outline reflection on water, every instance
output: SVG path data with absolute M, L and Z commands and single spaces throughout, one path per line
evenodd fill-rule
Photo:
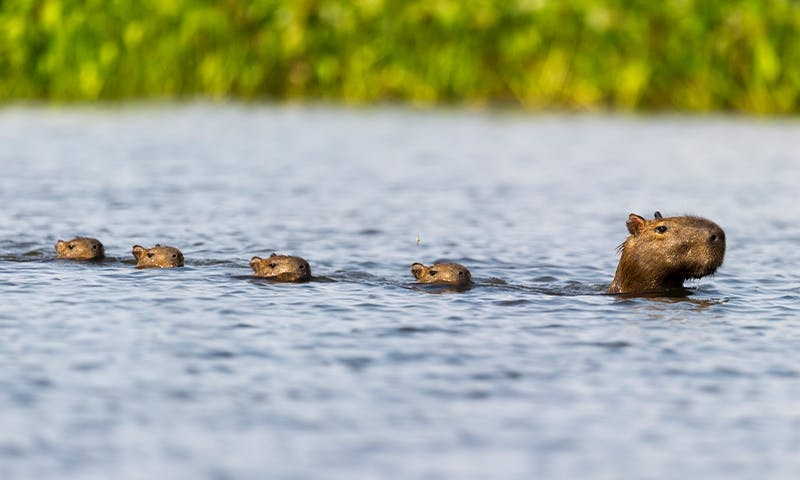
M 798 306 L 796 178 L 800 178 L 800 137 L 797 122 L 728 118 L 537 116 L 491 113 L 197 105 L 92 109 L 7 109 L 0 112 L 1 143 L 0 210 L 0 357 L 0 478 L 535 478 L 793 478 L 800 467 L 796 438 Z M 689 282 L 679 295 L 625 296 L 604 294 L 614 274 L 628 213 L 657 211 L 666 215 L 692 213 L 709 217 L 725 228 L 729 244 L 725 263 L 715 276 Z M 248 259 L 274 250 L 305 257 L 316 276 L 307 284 L 274 283 L 252 276 Z M 476 284 L 466 291 L 413 283 L 411 263 L 440 258 L 466 265 Z M 132 245 L 173 244 L 185 254 L 185 268 L 136 271 Z M 57 238 L 90 235 L 103 241 L 108 259 L 91 263 L 54 260 Z

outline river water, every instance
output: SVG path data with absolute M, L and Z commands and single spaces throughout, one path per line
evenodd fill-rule
M 396 108 L 353 110 L 326 107 L 187 104 L 83 108 L 8 107 L 0 111 L 0 362 L 0 479 L 76 479 L 548 479 L 795 478 L 800 469 L 800 339 L 800 121 L 722 117 L 528 116 L 505 112 L 424 111 Z M 620 298 L 601 294 L 612 279 L 629 212 L 651 217 L 656 209 L 666 216 L 690 213 L 711 218 L 727 231 L 726 261 L 716 275 L 688 283 L 692 294 L 684 298 Z M 300 255 L 309 260 L 316 280 L 306 284 L 271 284 L 251 278 L 248 259 L 273 252 Z M 457 261 L 469 267 L 477 285 L 464 293 L 419 288 L 412 283 L 411 262 Z M 135 270 L 130 247 L 157 243 L 179 246 L 187 261 L 183 269 Z M 92 264 L 55 260 L 54 243 L 78 235 L 94 236 L 106 244 L 107 261 Z

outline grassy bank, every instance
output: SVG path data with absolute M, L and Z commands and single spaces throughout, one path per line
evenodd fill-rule
M 64 100 L 207 97 L 217 98 L 330 100 L 352 103 L 395 101 L 419 103 L 510 104 L 531 108 L 616 108 L 630 110 L 673 109 L 692 111 L 725 110 L 764 113 L 783 113 L 800 111 L 800 4 L 792 0 L 511 0 L 504 2 L 457 0 L 20 0 L 0 3 L 0 101 L 27 99 Z

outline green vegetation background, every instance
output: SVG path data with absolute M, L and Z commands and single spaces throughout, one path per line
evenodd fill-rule
M 723 110 L 762 113 L 791 113 L 800 110 L 800 2 L 791 0 L 223 0 L 0 0 L 0 100 L 73 100 L 206 97 L 263 100 L 327 100 L 357 104 L 376 102 L 411 102 L 416 104 L 517 105 L 530 109 Z

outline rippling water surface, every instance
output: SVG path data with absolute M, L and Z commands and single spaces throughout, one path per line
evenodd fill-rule
M 8 108 L 0 112 L 0 294 L 0 478 L 155 479 L 284 479 L 795 478 L 800 469 L 800 205 L 800 122 L 727 118 L 548 116 L 385 109 L 359 111 L 324 108 L 197 105 L 86 109 Z M 630 211 L 650 217 L 656 209 L 667 215 L 694 213 L 713 219 L 727 231 L 726 262 L 715 276 L 688 283 L 693 293 L 685 298 L 618 298 L 601 294 L 612 279 Z M 306 285 L 270 284 L 250 277 L 249 258 L 275 252 L 305 256 L 318 279 Z M 469 266 L 477 285 L 464 293 L 417 288 L 412 282 L 411 262 L 456 261 Z M 105 244 L 108 260 L 95 264 L 54 260 L 54 242 L 78 235 L 96 236 Z M 187 258 L 184 269 L 135 270 L 131 246 L 177 245 Z

